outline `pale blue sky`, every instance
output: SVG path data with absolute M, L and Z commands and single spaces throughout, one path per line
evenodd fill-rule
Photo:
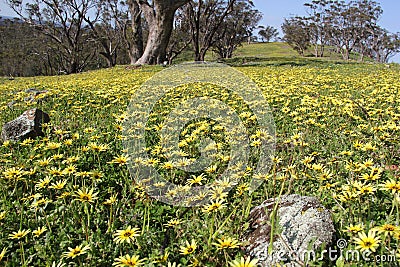
M 259 24 L 266 25 L 271 25 L 280 30 L 280 26 L 283 22 L 284 19 L 294 15 L 306 15 L 306 10 L 303 4 L 311 1 L 303 0 L 253 0 L 254 3 L 257 9 L 261 11 L 264 15 L 262 22 Z M 384 12 L 380 20 L 380 25 L 391 32 L 400 32 L 400 0 L 377 0 L 379 1 Z M 0 16 L 13 16 L 12 10 L 5 4 L 4 0 L 0 0 Z M 391 60 L 400 63 L 400 53 L 394 58 Z

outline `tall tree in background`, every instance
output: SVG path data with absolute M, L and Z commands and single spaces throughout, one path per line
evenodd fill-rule
M 218 54 L 220 58 L 231 58 L 235 49 L 252 36 L 252 33 L 256 27 L 258 23 L 262 18 L 262 14 L 258 10 L 254 9 L 253 5 L 247 2 L 243 1 L 239 1 L 233 5 L 232 10 L 225 18 L 220 26 L 216 32 L 214 39 L 213 50 Z
M 169 44 L 167 50 L 167 54 L 168 64 L 172 64 L 173 60 L 183 52 L 190 45 L 192 41 L 190 31 L 190 22 L 188 16 L 183 7 L 182 7 L 177 10 L 174 21 L 174 25 Z
M 382 10 L 376 2 L 368 0 L 361 0 L 357 1 L 352 1 L 348 3 L 342 2 L 335 2 L 330 5 L 330 9 L 328 10 L 329 22 L 330 25 L 328 30 L 330 35 L 330 39 L 332 42 L 342 54 L 344 60 L 349 60 L 350 54 L 356 47 L 360 45 L 361 41 L 367 38 L 382 13 Z
M 400 33 L 394 34 L 389 33 L 388 31 L 378 26 L 374 31 L 373 36 L 369 40 L 368 44 L 369 46 L 368 55 L 372 58 L 379 62 L 386 63 L 391 57 L 400 52 Z
M 130 39 L 126 29 L 124 32 L 124 39 L 127 44 L 128 51 L 132 65 L 143 55 L 144 49 L 143 39 L 142 16 L 142 12 L 138 3 L 134 0 L 126 0 L 129 8 L 129 12 L 131 20 L 131 37 Z M 117 1 L 119 0 L 114 0 Z
M 103 4 L 106 2 L 99 1 L 95 16 L 95 17 L 99 19 L 93 21 L 89 16 L 84 16 L 84 22 L 91 31 L 92 36 L 96 41 L 100 48 L 99 54 L 105 58 L 108 67 L 112 67 L 116 65 L 117 61 L 117 54 L 121 39 L 120 34 L 113 17 L 108 11 L 108 7 Z
M 129 58 L 130 64 L 134 64 L 143 54 L 144 49 L 143 44 L 142 13 L 138 4 L 135 0 L 128 0 L 124 1 L 116 0 L 102 0 L 101 5 L 102 10 L 101 12 L 104 23 L 113 29 L 110 33 L 116 35 L 113 39 L 117 39 L 118 43 L 126 52 Z
M 258 34 L 261 38 L 263 42 L 268 42 L 272 41 L 272 40 L 277 38 L 278 34 L 278 30 L 275 28 L 271 26 L 259 26 L 259 29 Z
M 301 55 L 304 56 L 305 52 L 310 44 L 310 33 L 306 23 L 303 18 L 297 17 L 286 19 L 282 25 L 282 30 L 284 34 L 284 40 L 295 50 Z
M 314 49 L 314 53 L 315 57 L 323 57 L 324 51 L 325 46 L 329 40 L 328 24 L 328 16 L 327 11 L 330 7 L 331 1 L 325 0 L 314 0 L 309 3 L 305 3 L 304 5 L 307 9 L 308 17 L 304 17 L 309 31 L 310 41 Z
M 190 0 L 188 4 L 185 7 L 190 23 L 190 32 L 192 36 L 192 44 L 195 56 L 195 61 L 203 61 L 208 50 L 212 47 L 216 40 L 215 37 L 216 33 L 229 13 L 233 12 L 233 6 L 237 0 Z
M 359 35 L 358 39 L 358 43 L 356 47 L 357 51 L 360 55 L 360 60 L 363 61 L 365 55 L 367 55 L 370 48 L 368 42 L 368 40 L 372 38 L 375 32 L 375 31 L 379 31 L 378 21 L 382 15 L 383 11 L 381 7 L 377 2 L 369 0 L 359 0 L 356 5 L 358 12 L 356 21 L 355 26 Z
M 96 15 L 89 18 L 89 13 L 93 10 L 97 10 L 97 2 L 94 0 L 51 0 L 47 1 L 37 0 L 31 1 L 11 0 L 7 0 L 11 8 L 27 23 L 31 25 L 45 35 L 48 36 L 52 43 L 58 47 L 57 54 L 58 62 L 60 70 L 67 73 L 76 73 L 80 72 L 86 67 L 90 60 L 95 54 L 94 49 L 88 50 L 87 47 L 93 47 L 93 41 L 87 28 L 83 22 L 91 21 L 94 25 L 98 18 L 98 13 L 94 12 Z
M 308 17 L 296 17 L 286 20 L 282 27 L 285 33 L 285 38 L 289 44 L 302 54 L 306 45 L 301 38 L 310 42 L 314 48 L 314 56 L 323 56 L 324 46 L 328 44 L 336 47 L 337 53 L 341 53 L 344 60 L 349 60 L 352 52 L 359 52 L 361 62 L 365 56 L 369 56 L 379 61 L 387 61 L 390 56 L 396 51 L 397 34 L 390 34 L 385 30 L 378 26 L 378 22 L 383 12 L 379 3 L 372 0 L 356 0 L 347 2 L 343 1 L 317 0 L 313 0 L 305 5 L 308 9 Z M 388 51 L 388 57 L 384 56 L 385 52 L 382 51 Z
M 166 59 L 167 47 L 172 33 L 174 17 L 176 10 L 180 7 L 189 2 L 189 0 L 154 0 L 150 1 L 144 0 L 136 0 L 147 22 L 149 29 L 149 33 L 146 46 L 142 56 L 138 60 L 135 64 L 162 64 Z

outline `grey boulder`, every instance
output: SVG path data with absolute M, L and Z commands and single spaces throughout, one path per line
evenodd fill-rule
M 251 257 L 258 258 L 260 266 L 276 266 L 277 263 L 284 263 L 284 266 L 305 266 L 308 262 L 316 260 L 317 254 L 322 248 L 326 249 L 332 245 L 335 238 L 335 229 L 332 221 L 330 212 L 323 206 L 317 198 L 297 195 L 287 195 L 281 197 L 277 209 L 277 220 L 279 224 L 274 230 L 273 239 L 273 249 L 268 253 L 271 235 L 271 225 L 270 214 L 273 212 L 277 199 L 269 199 L 251 210 L 249 218 L 249 231 L 245 239 L 246 246 L 245 250 Z
M 20 141 L 24 140 L 28 138 L 35 138 L 39 136 L 44 136 L 42 129 L 42 123 L 49 123 L 50 119 L 48 114 L 40 110 L 35 108 L 36 109 L 31 109 L 26 111 L 20 116 L 14 120 L 9 122 L 4 125 L 2 129 L 1 136 L 2 141 L 8 141 L 6 140 L 16 141 Z

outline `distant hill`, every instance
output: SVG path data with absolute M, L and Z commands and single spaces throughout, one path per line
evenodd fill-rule
M 240 59 L 247 60 L 258 59 L 262 60 L 274 58 L 278 57 L 281 58 L 287 58 L 300 57 L 296 51 L 291 48 L 288 44 L 281 42 L 275 42 L 271 43 L 253 43 L 249 44 L 245 43 L 235 51 L 232 59 L 223 60 L 229 63 Z M 178 63 L 186 61 L 193 61 L 194 55 L 192 50 L 188 49 L 181 54 L 173 63 Z M 206 56 L 206 61 L 214 61 L 218 60 L 218 55 L 210 49 Z
M 343 62 L 342 56 L 340 53 L 336 53 L 335 49 L 329 46 L 325 48 L 324 57 L 320 58 L 316 58 L 313 54 L 312 48 L 309 48 L 306 52 L 304 57 L 300 55 L 285 42 L 273 42 L 269 43 L 258 43 L 244 44 L 236 50 L 232 59 L 223 60 L 227 63 L 234 65 L 283 65 L 281 64 L 301 65 L 313 62 L 318 64 L 324 61 L 328 61 Z M 351 58 L 353 62 L 359 60 L 359 53 L 352 53 Z M 363 58 L 367 61 L 372 61 L 368 58 Z
M 273 42 L 269 43 L 258 43 L 244 44 L 235 51 L 234 56 L 237 57 L 258 57 L 262 58 L 281 57 L 299 57 L 298 53 L 290 47 L 287 43 L 281 42 Z
M 23 23 L 23 19 L 22 21 L 20 18 L 8 16 L 1 16 L 0 14 L 0 26 L 4 26 L 6 22 L 7 21 L 11 21 Z

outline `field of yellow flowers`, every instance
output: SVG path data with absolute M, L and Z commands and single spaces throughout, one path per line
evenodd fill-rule
M 276 197 L 283 185 L 283 194 L 294 193 L 316 196 L 331 210 L 337 230 L 337 237 L 348 241 L 348 250 L 368 251 L 375 255 L 400 255 L 398 247 L 400 238 L 399 214 L 400 192 L 400 67 L 370 64 L 318 64 L 320 65 L 249 67 L 236 68 L 257 83 L 269 103 L 276 125 L 276 152 L 270 174 L 260 178 L 265 182 L 250 196 L 248 182 L 237 183 L 229 194 L 216 187 L 211 203 L 201 208 L 179 208 L 160 203 L 149 197 L 143 187 L 132 180 L 127 169 L 128 155 L 122 144 L 123 126 L 130 97 L 144 82 L 163 69 L 159 67 L 144 67 L 137 69 L 120 67 L 67 76 L 0 79 L 0 126 L 14 119 L 27 109 L 37 107 L 49 114 L 52 120 L 44 126 L 45 137 L 19 142 L 3 142 L 0 147 L 0 266 L 232 266 L 237 267 L 256 266 L 256 259 L 245 258 L 241 249 L 245 244 L 243 238 L 247 230 L 246 218 L 251 208 L 272 197 Z M 223 187 L 224 181 L 218 181 L 218 166 L 227 166 L 222 163 L 228 159 L 222 154 L 220 164 L 202 174 L 188 176 L 179 183 L 191 188 L 214 180 Z M 173 167 L 162 160 L 162 152 L 156 144 L 147 151 L 154 156 L 153 164 L 159 164 L 167 175 Z M 187 133 L 216 130 L 215 124 L 209 123 L 192 123 Z M 48 91 L 33 102 L 25 101 L 28 87 Z M 342 261 L 338 266 L 373 266 L 381 263 Z M 156 117 L 147 127 L 157 129 L 159 121 Z M 186 141 L 182 148 L 189 158 L 191 152 Z M 313 262 L 311 266 L 320 266 L 324 263 Z M 224 147 L 224 138 L 217 143 Z M 249 167 L 246 176 L 253 175 Z M 394 266 L 398 263 L 390 262 L 386 266 Z

